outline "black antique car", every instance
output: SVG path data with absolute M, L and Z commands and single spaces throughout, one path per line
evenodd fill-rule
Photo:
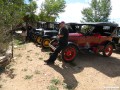
M 120 27 L 117 27 L 116 31 L 113 37 L 113 42 L 115 43 L 116 49 L 120 50 Z
M 37 43 L 42 45 L 43 48 L 45 48 L 49 47 L 49 43 L 54 36 L 57 36 L 58 32 L 59 23 L 57 22 L 38 22 L 37 25 L 38 30 L 37 28 L 36 31 L 39 31 L 38 35 L 36 39 Z

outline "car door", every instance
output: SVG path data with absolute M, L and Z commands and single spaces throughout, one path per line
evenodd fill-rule
M 99 44 L 100 38 L 101 36 L 98 34 L 92 34 L 94 35 L 90 35 L 86 36 L 86 45 L 89 45 L 90 47 L 97 46 Z
M 95 26 L 88 25 L 84 26 L 86 27 L 85 38 L 85 48 L 86 46 L 89 47 L 87 46 L 92 47 L 98 45 L 98 44 L 100 40 L 100 34 L 96 33 L 93 33 L 94 29 L 96 32 L 96 30 Z

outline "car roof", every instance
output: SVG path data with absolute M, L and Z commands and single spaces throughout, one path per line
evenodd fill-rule
M 88 25 L 101 26 L 108 26 L 117 27 L 119 25 L 114 23 L 108 22 L 87 22 L 85 23 L 81 23 L 84 24 Z
M 43 21 L 39 21 L 38 23 L 42 23 L 43 24 L 48 23 L 59 24 L 59 22 L 52 22 L 46 21 L 48 22 Z
M 72 25 L 86 25 L 99 26 L 107 26 L 118 27 L 118 24 L 107 22 L 87 22 L 83 23 L 67 23 L 65 24 Z

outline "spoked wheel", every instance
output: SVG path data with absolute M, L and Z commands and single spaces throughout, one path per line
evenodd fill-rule
M 38 44 L 40 44 L 42 40 L 42 38 L 41 37 L 37 37 L 36 41 L 37 41 Z
M 108 44 L 104 49 L 103 54 L 103 56 L 107 57 L 111 56 L 111 55 L 113 51 L 113 45 L 112 44 Z
M 76 47 L 72 45 L 70 45 L 66 47 L 62 52 L 62 59 L 66 62 L 71 62 L 76 58 L 77 52 Z
M 41 44 L 43 48 L 48 48 L 49 46 L 49 44 L 51 40 L 49 38 L 45 38 L 43 39 Z

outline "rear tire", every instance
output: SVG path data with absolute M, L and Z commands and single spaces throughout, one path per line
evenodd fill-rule
M 42 38 L 38 36 L 36 40 L 37 43 L 40 44 L 41 44 Z
M 113 45 L 111 44 L 107 44 L 109 45 L 106 45 L 103 51 L 103 56 L 108 57 L 112 55 L 113 49 Z
M 74 61 L 77 55 L 77 51 L 76 47 L 72 45 L 68 45 L 62 52 L 62 59 L 66 62 L 70 62 Z

